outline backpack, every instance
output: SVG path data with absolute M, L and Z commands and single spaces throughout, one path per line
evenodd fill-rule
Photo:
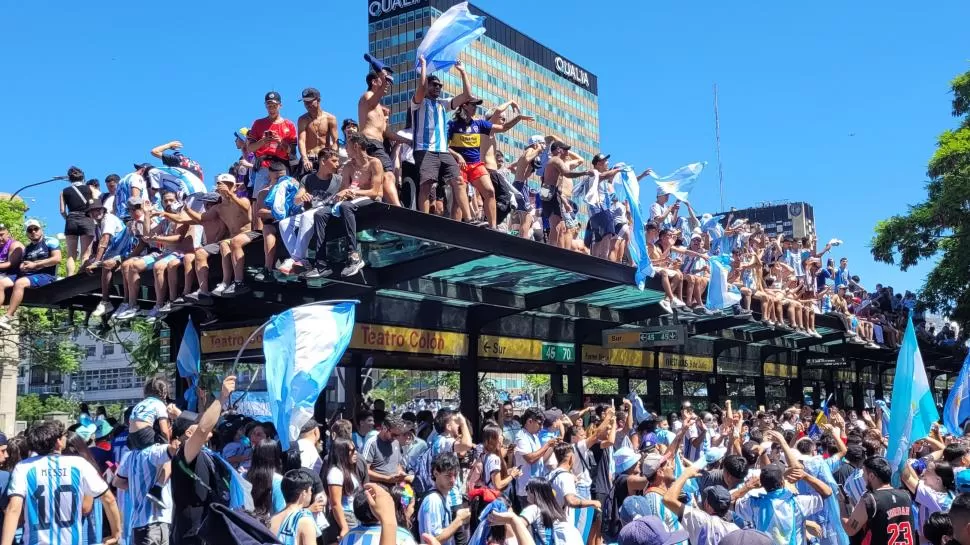
M 615 490 L 616 486 L 615 478 L 610 484 L 609 489 L 606 494 L 605 500 L 601 507 L 602 509 L 602 533 L 604 537 L 614 538 L 618 535 L 621 528 L 621 523 L 618 516 L 619 508 L 616 504 Z
M 421 499 L 428 494 L 434 491 L 434 484 L 431 467 L 434 458 L 433 447 L 430 445 L 419 457 L 414 464 L 414 478 L 412 485 L 416 498 Z

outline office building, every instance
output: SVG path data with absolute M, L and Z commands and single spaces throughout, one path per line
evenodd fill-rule
M 508 100 L 514 100 L 526 115 L 535 116 L 535 122 L 520 125 L 498 137 L 499 148 L 513 159 L 518 157 L 532 134 L 558 135 L 572 146 L 574 150 L 588 160 L 599 151 L 598 82 L 595 75 L 491 15 L 471 5 L 471 12 L 486 17 L 486 34 L 466 48 L 461 57 L 473 86 L 473 92 L 485 100 L 480 114 Z M 455 0 L 367 0 L 369 24 L 368 32 L 369 52 L 396 71 L 395 82 L 384 102 L 391 110 L 392 130 L 404 129 L 410 100 L 413 95 L 418 77 L 415 71 L 416 50 L 433 21 L 445 11 L 459 2 Z M 437 72 L 444 85 L 443 94 L 450 97 L 461 92 L 461 81 L 454 70 L 446 73 Z
M 734 219 L 746 218 L 751 223 L 760 223 L 769 236 L 789 238 L 801 238 L 810 237 L 816 234 L 813 206 L 805 202 L 783 202 L 781 203 L 765 203 L 759 206 L 734 211 L 725 215 L 733 215 Z

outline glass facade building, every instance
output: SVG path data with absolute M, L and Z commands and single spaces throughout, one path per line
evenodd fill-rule
M 521 124 L 498 137 L 499 148 L 513 161 L 518 157 L 532 134 L 557 135 L 588 161 L 599 151 L 598 91 L 596 76 L 480 9 L 470 4 L 471 12 L 486 17 L 486 34 L 465 49 L 461 57 L 471 81 L 474 93 L 484 99 L 480 115 L 508 100 L 514 100 L 526 115 L 534 116 L 535 122 Z M 394 131 L 406 127 L 409 103 L 419 77 L 415 70 L 416 50 L 433 21 L 445 11 L 459 2 L 455 0 L 368 0 L 368 52 L 395 70 L 395 83 L 383 103 L 391 109 L 391 124 Z M 461 92 L 460 77 L 453 71 L 436 73 L 444 84 L 443 94 L 450 97 Z

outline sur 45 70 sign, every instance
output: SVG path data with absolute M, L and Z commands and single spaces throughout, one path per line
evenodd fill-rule
M 603 331 L 603 346 L 609 348 L 644 348 L 674 346 L 684 345 L 686 338 L 686 332 L 684 326 L 678 325 L 671 326 L 646 327 L 633 329 L 612 329 Z

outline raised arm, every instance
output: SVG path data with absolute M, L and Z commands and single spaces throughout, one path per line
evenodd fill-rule
M 172 149 L 177 149 L 183 147 L 181 141 L 171 141 L 171 142 L 154 147 L 151 151 L 151 155 L 156 158 L 161 159 L 165 151 Z
M 427 81 L 427 63 L 425 58 L 423 55 L 418 58 L 420 67 L 419 70 L 419 79 L 412 101 L 415 104 L 421 104 L 425 98 Z
M 535 118 L 525 115 L 519 114 L 508 122 L 501 124 L 492 124 L 492 133 L 501 133 L 505 132 L 509 130 L 519 123 L 523 121 L 531 121 Z
M 196 458 L 206 443 L 210 434 L 218 422 L 222 412 L 223 406 L 228 404 L 231 393 L 235 390 L 236 377 L 231 375 L 224 379 L 222 385 L 221 398 L 212 402 L 203 414 L 198 423 L 196 432 L 185 442 L 183 456 L 187 462 L 192 463 Z
M 471 84 L 468 76 L 461 61 L 459 60 L 454 64 L 455 69 L 459 72 L 462 83 L 462 93 L 452 99 L 451 104 L 452 109 L 456 109 L 468 101 L 472 97 Z
M 682 472 L 681 476 L 676 479 L 666 491 L 663 498 L 663 502 L 665 506 L 675 512 L 678 518 L 683 517 L 685 505 L 679 499 L 683 491 L 683 488 L 688 480 L 696 476 L 699 472 L 695 466 L 687 466 Z

